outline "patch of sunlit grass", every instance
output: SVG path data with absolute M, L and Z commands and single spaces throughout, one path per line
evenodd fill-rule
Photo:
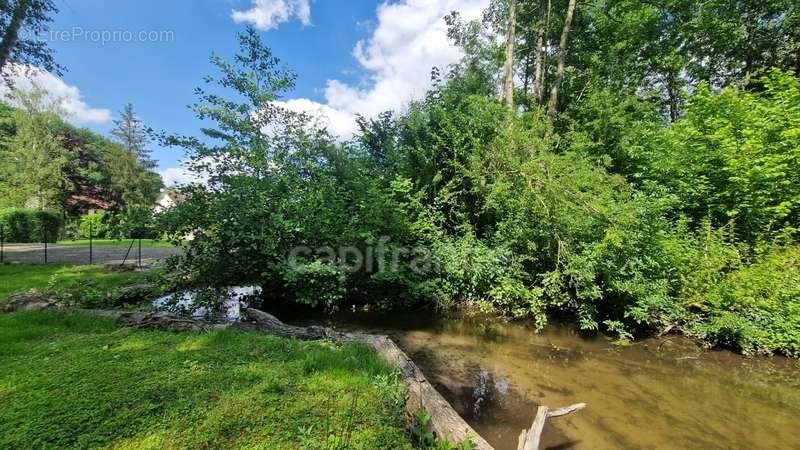
M 374 382 L 376 375 L 388 375 L 391 371 L 366 347 L 295 341 L 246 332 L 224 331 L 201 334 L 117 329 L 111 321 L 90 317 L 52 313 L 0 314 L 0 400 L 0 448 L 242 448 L 327 448 L 349 435 L 351 448 L 411 448 L 397 406 L 389 404 Z

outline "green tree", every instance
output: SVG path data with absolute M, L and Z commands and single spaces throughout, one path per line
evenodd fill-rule
M 116 206 L 114 209 L 125 209 L 130 206 L 138 206 L 143 205 L 150 206 L 154 205 L 163 184 L 158 174 L 142 166 L 141 162 L 135 154 L 131 154 L 126 148 L 116 142 L 99 141 L 99 151 L 103 174 L 103 180 Z
M 25 206 L 37 208 L 63 210 L 66 194 L 72 187 L 68 174 L 70 157 L 60 134 L 60 109 L 57 103 L 48 102 L 46 92 L 36 89 L 30 92 L 12 91 L 12 100 L 21 107 L 13 112 L 14 127 L 14 135 L 7 137 L 5 151 L 7 158 L 3 168 L 5 172 L 3 178 L 8 200 L 14 206 Z
M 115 128 L 111 130 L 111 135 L 116 138 L 129 154 L 138 159 L 141 165 L 147 169 L 151 169 L 156 166 L 156 162 L 152 160 L 151 151 L 146 148 L 148 141 L 147 129 L 135 113 L 132 104 L 128 103 L 120 113 L 120 117 L 114 120 Z
M 55 62 L 52 51 L 47 45 L 47 39 L 42 39 L 40 35 L 47 32 L 53 15 L 58 11 L 52 0 L 5 0 L 0 3 L 0 33 L 3 37 L 0 41 L 0 69 L 7 84 L 11 84 L 11 74 L 31 66 L 60 75 L 63 68 Z M 28 35 L 21 38 L 20 33 L 24 31 Z M 9 70 L 9 62 L 16 64 Z
M 303 188 L 299 184 L 313 176 L 314 168 L 304 157 L 310 145 L 330 146 L 323 135 L 305 133 L 308 121 L 305 116 L 289 112 L 275 104 L 275 100 L 294 86 L 295 75 L 282 67 L 280 62 L 262 42 L 253 28 L 248 27 L 247 31 L 239 35 L 240 50 L 233 62 L 213 54 L 210 61 L 219 70 L 219 77 L 207 77 L 207 81 L 232 90 L 236 101 L 198 87 L 198 101 L 192 108 L 198 118 L 211 121 L 215 126 L 202 129 L 203 138 L 174 135 L 161 135 L 163 144 L 184 147 L 189 155 L 188 169 L 209 180 L 206 184 L 186 187 L 187 201 L 161 219 L 168 230 L 178 237 L 197 230 L 185 263 L 208 282 L 240 280 L 256 281 L 266 269 L 280 263 L 296 234 L 296 229 L 312 225 L 295 222 L 308 212 L 302 210 Z
M 18 107 L 3 105 L 0 109 L 0 185 L 4 194 L 1 201 L 5 206 L 51 208 L 69 216 L 78 216 L 92 210 L 119 210 L 131 205 L 153 205 L 162 185 L 159 175 L 143 167 L 137 155 L 132 155 L 119 144 L 85 129 L 76 128 L 64 121 L 59 102 L 50 101 L 43 91 L 35 89 L 30 92 L 12 91 L 11 101 Z

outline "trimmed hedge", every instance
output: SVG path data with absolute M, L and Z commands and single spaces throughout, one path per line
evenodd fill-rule
M 5 242 L 24 243 L 43 242 L 46 235 L 47 242 L 56 242 L 63 223 L 61 215 L 56 212 L 52 211 L 18 208 L 8 208 L 6 209 L 0 209 L 0 223 L 4 237 Z

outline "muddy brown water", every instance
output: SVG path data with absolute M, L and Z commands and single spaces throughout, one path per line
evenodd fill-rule
M 388 333 L 462 415 L 496 450 L 515 450 L 520 431 L 530 426 L 539 403 L 555 408 L 585 401 L 587 409 L 567 417 L 550 420 L 544 429 L 543 448 L 558 449 L 800 449 L 800 361 L 784 358 L 746 358 L 727 351 L 705 351 L 688 339 L 677 337 L 646 340 L 622 347 L 604 336 L 585 337 L 568 326 L 550 326 L 538 334 L 523 325 L 476 318 L 445 318 L 426 313 L 384 316 L 350 315 L 325 322 L 340 329 Z

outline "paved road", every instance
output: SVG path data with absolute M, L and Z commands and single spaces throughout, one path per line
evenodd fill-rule
M 54 244 L 48 244 L 47 253 L 47 263 L 76 264 L 89 264 L 89 246 L 66 246 Z M 4 261 L 24 263 L 44 263 L 44 244 L 4 244 Z M 92 259 L 94 263 L 107 263 L 118 264 L 122 263 L 128 249 L 128 245 L 103 245 L 93 246 Z M 160 260 L 173 255 L 178 255 L 182 253 L 181 248 L 148 247 L 142 246 L 142 261 Z M 138 255 L 138 248 L 135 244 L 128 255 L 127 263 L 135 263 Z

